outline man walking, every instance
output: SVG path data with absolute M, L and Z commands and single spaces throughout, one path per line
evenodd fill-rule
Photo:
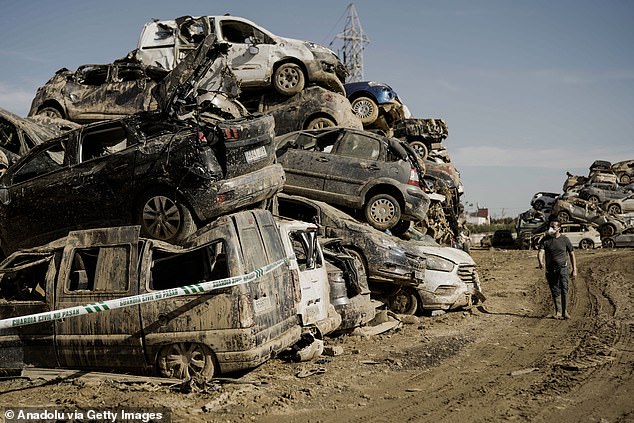
M 576 260 L 570 240 L 565 236 L 560 234 L 561 230 L 560 222 L 555 220 L 550 222 L 548 233 L 539 244 L 538 259 L 539 268 L 543 270 L 545 258 L 546 278 L 550 288 L 555 307 L 554 319 L 566 319 L 570 318 L 568 311 L 568 283 L 569 273 L 573 281 L 577 274 Z

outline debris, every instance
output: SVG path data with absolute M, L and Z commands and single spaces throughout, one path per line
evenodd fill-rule
M 336 356 L 341 355 L 345 352 L 344 351 L 343 347 L 339 346 L 325 346 L 323 349 L 323 354 L 325 355 L 332 356 Z
M 431 316 L 433 317 L 440 316 L 445 314 L 445 311 L 443 310 L 434 310 L 431 312 Z
M 323 374 L 326 373 L 327 369 L 323 367 L 318 368 L 308 369 L 303 369 L 298 372 L 295 376 L 299 378 L 305 378 L 310 376 Z
M 526 374 L 539 370 L 540 369 L 535 367 L 533 368 L 528 368 L 520 370 L 517 370 L 510 373 L 511 376 L 518 376 Z
M 181 379 L 171 378 L 155 377 L 130 375 L 102 372 L 95 372 L 66 369 L 52 369 L 31 367 L 27 367 L 22 370 L 20 378 L 27 378 L 31 380 L 41 379 L 47 381 L 58 379 L 74 380 L 79 379 L 87 383 L 100 383 L 106 381 L 111 381 L 130 384 L 137 383 L 147 383 L 163 385 L 172 385 L 182 383 Z

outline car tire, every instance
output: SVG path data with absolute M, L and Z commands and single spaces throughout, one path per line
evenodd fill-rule
M 579 243 L 579 248 L 583 250 L 586 250 L 594 248 L 594 243 L 592 240 L 588 239 L 582 239 Z
M 557 220 L 562 223 L 566 223 L 570 221 L 570 216 L 568 212 L 562 211 L 560 212 L 559 212 L 557 216 Z
M 378 118 L 379 112 L 378 106 L 374 100 L 368 97 L 364 96 L 360 96 L 352 100 L 351 104 L 353 113 L 360 119 L 363 125 L 369 125 L 373 123 Z
M 612 204 L 608 206 L 607 211 L 608 214 L 616 215 L 621 214 L 621 207 L 617 204 Z
M 159 353 L 157 361 L 158 373 L 164 377 L 172 377 L 184 380 L 197 376 L 209 379 L 213 377 L 216 372 L 217 367 L 213 353 L 206 345 L 192 342 L 183 342 L 168 345 L 162 348 Z
M 422 158 L 420 159 L 425 160 L 427 157 L 429 152 L 427 147 L 423 142 L 419 141 L 413 141 L 408 144 L 416 151 L 416 153 Z
M 598 206 L 600 202 L 599 198 L 596 196 L 593 195 L 588 197 L 588 201 Z
M 336 126 L 336 122 L 328 117 L 317 117 L 312 119 L 306 124 L 304 129 L 308 130 L 317 129 L 327 128 Z
M 533 208 L 538 211 L 539 211 L 543 209 L 545 205 L 544 201 L 542 200 L 538 200 L 534 202 Z
M 602 240 L 602 244 L 604 248 L 614 248 L 616 247 L 615 242 L 613 239 L 609 238 Z
M 64 119 L 65 117 L 64 113 L 56 107 L 52 106 L 48 106 L 42 108 L 38 110 L 36 114 L 39 116 L 43 116 L 53 118 L 60 119 Z
M 395 294 L 389 296 L 388 301 L 388 308 L 396 314 L 413 315 L 418 311 L 418 298 L 415 291 L 408 287 L 400 288 Z
M 600 237 L 605 238 L 610 237 L 616 234 L 616 227 L 609 223 L 607 223 L 599 227 Z
M 378 194 L 369 199 L 365 207 L 365 218 L 370 225 L 379 230 L 384 231 L 391 228 L 397 224 L 401 218 L 401 209 L 397 200 L 389 194 Z
M 155 192 L 146 195 L 140 203 L 137 212 L 137 220 L 141 227 L 141 235 L 152 238 L 172 243 L 176 243 L 195 232 L 197 228 L 190 211 L 185 205 L 162 192 Z
M 622 184 L 628 184 L 632 182 L 632 180 L 630 176 L 626 174 L 624 174 L 620 176 L 619 181 Z
M 294 63 L 283 63 L 275 69 L 273 76 L 273 83 L 275 90 L 284 95 L 291 96 L 299 93 L 304 89 L 305 83 L 305 76 L 300 66 Z

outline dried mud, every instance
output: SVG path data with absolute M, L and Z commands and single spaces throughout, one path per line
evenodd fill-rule
M 238 383 L 211 383 L 186 387 L 123 383 L 110 380 L 65 379 L 46 382 L 17 379 L 0 381 L 0 407 L 47 405 L 83 408 L 146 407 L 171 407 L 173 421 L 257 422 L 382 422 L 409 421 L 432 422 L 634 422 L 634 249 L 577 251 L 580 273 L 572 288 L 571 319 L 563 321 L 545 317 L 551 312 L 548 288 L 541 272 L 536 268 L 536 251 L 473 250 L 472 254 L 479 266 L 486 303 L 471 310 L 449 313 L 436 317 L 422 317 L 386 334 L 366 338 L 349 335 L 326 339 L 326 345 L 343 347 L 343 355 L 323 356 L 314 362 L 294 363 L 277 358 L 238 378 Z

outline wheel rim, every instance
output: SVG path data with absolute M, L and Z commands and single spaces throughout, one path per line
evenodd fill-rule
M 620 182 L 626 184 L 627 184 L 631 182 L 631 177 L 628 175 L 622 175 L 620 179 Z
M 425 158 L 427 154 L 427 148 L 422 142 L 416 141 L 410 143 L 410 145 L 415 151 L 417 153 L 422 157 Z
M 60 112 L 55 109 L 53 109 L 49 107 L 47 107 L 40 112 L 39 115 L 52 118 L 61 118 L 62 116 Z
M 386 199 L 378 199 L 371 205 L 370 212 L 372 219 L 379 223 L 383 224 L 387 223 L 395 217 L 396 213 L 396 208 L 394 204 L 390 201 Z
M 182 217 L 179 209 L 175 202 L 169 198 L 164 196 L 156 196 L 149 199 L 145 204 L 143 210 L 143 222 L 149 234 L 156 239 L 169 239 L 179 232 L 181 224 Z
M 580 248 L 585 250 L 588 249 L 592 248 L 592 244 L 591 241 L 585 239 L 580 241 Z
M 545 205 L 544 202 L 540 201 L 536 201 L 534 205 L 535 210 L 541 210 L 544 206 Z
M 277 78 L 278 85 L 286 89 L 291 89 L 297 86 L 299 82 L 298 70 L 294 68 L 290 67 L 286 67 L 278 73 Z
M 560 212 L 558 216 L 558 220 L 561 222 L 568 222 L 569 220 L 569 215 L 565 212 Z
M 415 309 L 413 308 L 417 305 L 416 300 L 413 294 L 402 290 L 391 297 L 390 302 L 390 309 L 394 312 L 398 314 L 415 314 Z
M 205 368 L 206 363 L 205 352 L 200 344 L 192 343 L 177 343 L 169 346 L 165 358 L 167 371 L 175 377 L 182 379 L 188 379 L 192 376 L 202 374 Z
M 608 239 L 604 241 L 604 244 L 606 248 L 614 248 L 615 244 L 613 240 L 609 239 Z
M 600 202 L 599 201 L 598 197 L 594 196 L 590 196 L 592 197 L 589 197 L 588 201 L 595 205 L 596 205 Z
M 326 118 L 318 118 L 314 120 L 307 126 L 307 129 L 319 129 L 331 127 L 336 126 L 330 119 Z
M 370 100 L 365 99 L 361 99 L 355 102 L 352 108 L 354 113 L 359 117 L 363 119 L 369 118 L 372 115 L 374 107 Z
M 617 205 L 611 205 L 608 209 L 608 213 L 610 214 L 614 214 L 614 215 L 622 213 L 621 212 L 621 210 L 619 206 Z

